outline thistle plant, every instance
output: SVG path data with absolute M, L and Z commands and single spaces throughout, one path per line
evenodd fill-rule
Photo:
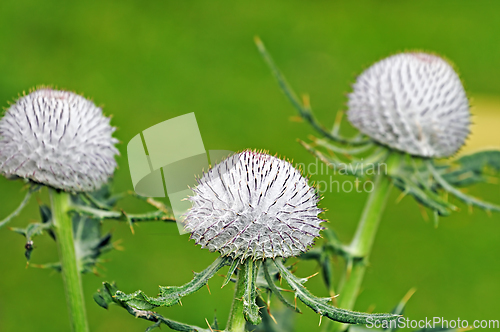
M 413 196 L 422 207 L 434 213 L 436 224 L 439 216 L 446 216 L 459 208 L 448 200 L 449 193 L 471 207 L 475 206 L 488 212 L 500 210 L 499 206 L 465 194 L 457 188 L 488 180 L 491 171 L 500 171 L 500 151 L 484 151 L 454 159 L 450 158 L 462 147 L 469 133 L 470 116 L 468 100 L 459 77 L 449 63 L 436 55 L 421 53 L 398 54 L 376 63 L 358 77 L 348 100 L 348 119 L 360 133 L 352 138 L 340 134 L 341 112 L 330 132 L 312 114 L 308 96 L 299 100 L 277 68 L 261 42 L 257 39 L 257 46 L 276 77 L 283 91 L 298 111 L 323 136 L 300 144 L 330 167 L 343 169 L 351 175 L 373 181 L 374 187 L 370 194 L 352 242 L 346 245 L 340 242 L 333 230 L 324 227 L 317 192 L 304 175 L 289 162 L 262 152 L 246 150 L 231 156 L 211 168 L 198 179 L 190 199 L 192 206 L 184 217 L 183 226 L 195 243 L 219 255 L 212 264 L 184 285 L 160 287 L 158 297 L 150 297 L 140 290 L 132 293 L 121 292 L 114 283 L 105 282 L 93 299 L 103 308 L 115 303 L 136 317 L 153 322 L 147 331 L 163 325 L 178 331 L 207 331 L 221 330 L 217 321 L 205 328 L 173 321 L 155 312 L 156 308 L 181 304 L 182 298 L 199 290 L 221 269 L 228 267 L 222 287 L 234 282 L 235 290 L 225 331 L 242 332 L 248 330 L 273 331 L 274 310 L 269 304 L 274 296 L 293 312 L 300 312 L 298 300 L 320 315 L 334 321 L 325 328 L 334 331 L 346 330 L 352 325 L 379 321 L 387 323 L 400 317 L 410 296 L 406 296 L 391 313 L 370 314 L 352 311 L 362 282 L 380 219 L 393 185 L 402 191 L 400 199 L 407 195 Z M 21 179 L 29 189 L 19 207 L 0 223 L 1 228 L 19 214 L 33 194 L 47 186 L 50 196 L 50 205 L 40 204 L 41 222 L 12 230 L 26 237 L 25 256 L 29 262 L 35 249 L 33 238 L 46 232 L 57 242 L 60 262 L 32 266 L 55 269 L 62 274 L 73 332 L 88 331 L 81 281 L 81 273 L 95 272 L 102 254 L 114 248 L 110 233 L 103 234 L 102 225 L 105 220 L 113 219 L 126 222 L 133 229 L 133 223 L 148 221 L 175 222 L 170 209 L 155 200 L 132 194 L 156 208 L 151 212 L 136 215 L 115 207 L 126 194 L 111 194 L 110 181 L 116 167 L 115 157 L 118 153 L 110 121 L 92 101 L 71 92 L 42 88 L 20 97 L 6 112 L 0 123 L 0 173 L 10 179 Z M 319 262 L 330 297 L 316 297 L 304 285 L 308 278 L 296 277 L 289 262 L 310 259 Z M 345 260 L 344 272 L 339 284 L 333 285 L 331 259 L 335 255 Z M 383 171 L 373 177 L 362 171 L 370 164 L 379 164 Z M 316 240 L 324 236 L 321 244 L 312 248 Z M 280 282 L 284 279 L 289 287 L 285 288 Z M 353 167 L 344 167 L 346 159 Z M 286 292 L 293 293 L 293 300 L 289 298 Z
M 162 323 L 177 331 L 207 331 L 220 328 L 217 323 L 207 329 L 172 321 L 150 310 L 159 307 L 167 307 L 180 303 L 181 298 L 197 291 L 222 267 L 229 266 L 223 287 L 231 281 L 235 282 L 235 292 L 225 331 L 245 332 L 247 323 L 257 325 L 262 321 L 257 301 L 263 292 L 271 293 L 293 310 L 299 311 L 296 300 L 300 300 L 320 315 L 342 323 L 363 324 L 370 320 L 393 320 L 400 316 L 395 314 L 367 314 L 337 308 L 328 303 L 333 299 L 316 297 L 303 286 L 307 278 L 297 278 L 282 261 L 287 258 L 294 257 L 306 252 L 320 234 L 323 220 L 317 217 L 322 211 L 318 206 L 319 198 L 314 187 L 310 186 L 306 178 L 288 162 L 261 152 L 244 151 L 227 158 L 202 175 L 189 200 L 194 204 L 186 214 L 184 226 L 196 243 L 212 251 L 216 251 L 221 255 L 208 268 L 194 276 L 193 280 L 182 286 L 160 287 L 159 297 L 150 297 L 141 291 L 127 294 L 117 289 L 114 284 L 105 283 L 95 297 L 96 302 L 105 308 L 111 303 L 118 304 L 134 316 L 155 322 L 150 328 L 159 327 Z M 283 294 L 284 290 L 275 283 L 279 276 L 287 281 L 296 298 L 292 304 Z
M 442 159 L 454 155 L 464 145 L 469 132 L 470 118 L 469 103 L 460 78 L 449 63 L 439 56 L 420 52 L 396 54 L 380 61 L 371 66 L 358 76 L 348 97 L 348 121 L 361 132 L 352 137 L 342 136 L 340 129 L 343 112 L 338 112 L 332 131 L 328 130 L 316 120 L 311 109 L 309 95 L 299 99 L 273 61 L 260 39 L 256 38 L 257 47 L 276 78 L 282 90 L 301 116 L 315 128 L 322 137 L 313 139 L 310 143 L 299 141 L 311 154 L 333 169 L 342 169 L 344 173 L 374 182 L 374 188 L 367 201 L 353 239 L 350 244 L 342 244 L 332 229 L 325 230 L 326 238 L 323 246 L 302 254 L 300 258 L 317 260 L 322 269 L 326 284 L 332 295 L 338 294 L 337 304 L 341 309 L 352 310 L 359 292 L 379 223 L 392 187 L 395 186 L 402 191 L 398 201 L 407 195 L 412 195 L 420 205 L 425 217 L 427 208 L 433 212 L 437 227 L 439 216 L 446 216 L 460 208 L 447 199 L 450 194 L 472 208 L 477 207 L 489 213 L 500 210 L 499 206 L 468 195 L 456 188 L 488 181 L 500 168 L 500 151 L 492 150 L 482 151 L 454 159 Z M 341 256 L 345 261 L 344 274 L 336 288 L 333 284 L 330 260 L 332 256 Z M 383 171 L 373 177 L 363 171 L 372 163 L 381 166 Z M 349 326 L 333 323 L 327 329 L 333 331 L 347 330 Z M 406 298 L 394 309 L 392 313 L 402 313 L 408 299 Z M 351 163 L 351 167 L 346 167 L 347 162 Z
M 25 255 L 29 263 L 35 246 L 32 238 L 46 232 L 57 242 L 60 262 L 37 265 L 35 267 L 52 268 L 62 273 L 68 308 L 73 331 L 83 332 L 88 330 L 85 307 L 81 283 L 81 273 L 96 271 L 96 264 L 102 261 L 100 256 L 114 247 L 109 233 L 103 235 L 101 229 L 101 219 L 115 219 L 127 221 L 131 225 L 135 221 L 158 220 L 173 220 L 167 210 L 153 202 L 149 202 L 161 209 L 156 212 L 138 215 L 134 215 L 113 211 L 112 208 L 123 195 L 111 195 L 108 182 L 116 167 L 115 156 L 119 153 L 115 146 L 117 141 L 112 135 L 115 129 L 110 124 L 110 119 L 102 114 L 102 110 L 91 101 L 73 92 L 55 90 L 43 87 L 21 97 L 8 108 L 0 122 L 0 173 L 10 179 L 22 179 L 28 187 L 26 195 L 19 207 L 0 223 L 0 227 L 4 226 L 21 212 L 33 193 L 40 191 L 43 187 L 47 187 L 50 195 L 50 207 L 42 202 L 40 206 L 41 223 L 30 223 L 26 228 L 10 228 L 14 231 L 26 237 Z

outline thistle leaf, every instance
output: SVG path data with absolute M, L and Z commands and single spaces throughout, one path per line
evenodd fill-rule
M 476 198 L 465 194 L 459 190 L 454 187 L 443 178 L 437 169 L 433 165 L 432 161 L 428 160 L 426 163 L 427 168 L 434 178 L 441 188 L 442 188 L 446 191 L 452 194 L 464 202 L 469 205 L 473 205 L 485 210 L 494 211 L 500 211 L 500 206 L 495 204 L 489 203 Z
M 322 249 L 314 248 L 313 248 L 308 251 L 302 253 L 299 257 L 302 260 L 314 260 L 319 261 L 320 257 L 321 258 L 323 251 Z
M 322 276 L 327 289 L 332 296 L 334 295 L 333 284 L 333 269 L 331 259 L 329 255 L 325 254 L 324 254 L 320 260 L 320 264 L 322 272 Z
M 456 163 L 461 165 L 464 169 L 478 173 L 483 172 L 485 167 L 490 167 L 496 171 L 500 171 L 500 150 L 488 150 L 486 151 L 482 151 L 463 156 L 455 161 Z
M 4 219 L 0 221 L 0 228 L 7 224 L 8 223 L 20 213 L 27 204 L 28 203 L 33 192 L 39 189 L 34 189 L 33 185 L 27 192 L 25 196 L 18 207 L 8 216 Z
M 331 300 L 330 298 L 319 298 L 310 293 L 303 285 L 303 280 L 296 277 L 284 266 L 283 262 L 279 260 L 275 260 L 274 262 L 280 273 L 290 286 L 295 292 L 295 296 L 317 313 L 323 316 L 325 316 L 335 321 L 352 324 L 364 324 L 368 323 L 370 319 L 375 320 L 386 320 L 388 321 L 397 319 L 400 315 L 390 314 L 369 314 L 350 311 L 334 307 L 328 304 Z
M 34 248 L 32 237 L 43 234 L 43 231 L 49 229 L 52 223 L 48 222 L 46 223 L 30 223 L 25 229 L 17 228 L 11 228 L 11 230 L 26 237 L 25 252 L 25 256 L 28 262 L 30 260 L 32 252 Z
M 266 281 L 269 286 L 270 291 L 284 304 L 293 310 L 301 314 L 301 310 L 295 305 L 289 302 L 281 293 L 280 289 L 275 285 L 274 281 L 269 272 L 269 261 L 265 260 L 263 264 L 263 269 Z
M 101 255 L 113 249 L 110 233 L 102 234 L 102 225 L 100 220 L 87 215 L 72 214 L 72 221 L 75 251 L 80 269 L 81 273 L 95 272 L 97 263 L 102 262 Z M 28 241 L 30 241 L 32 236 L 39 235 L 45 229 L 55 241 L 55 236 L 50 227 L 52 226 L 52 213 L 49 207 L 43 204 L 39 207 L 42 224 L 31 224 L 25 229 L 14 229 L 19 233 L 26 235 Z M 107 204 L 107 200 L 110 196 L 109 187 L 104 185 L 99 191 L 90 193 L 82 193 L 71 196 L 71 202 L 75 205 L 92 208 L 92 205 L 103 205 Z M 34 267 L 55 269 L 60 272 L 61 266 L 59 262 L 54 263 L 33 265 Z M 27 250 L 26 254 L 28 259 L 31 253 L 28 250 L 29 246 L 25 246 Z M 92 200 L 88 199 L 92 196 Z
M 309 152 L 329 167 L 335 170 L 338 170 L 346 175 L 357 176 L 363 176 L 359 172 L 359 168 L 357 164 L 356 167 L 347 167 L 347 164 L 338 158 L 334 156 L 327 156 L 323 153 L 310 145 L 302 141 L 298 142 Z
M 239 272 L 238 277 L 239 278 L 243 277 L 245 286 L 244 290 L 243 301 L 243 310 L 246 320 L 252 324 L 257 325 L 261 323 L 261 318 L 259 312 L 259 308 L 256 303 L 257 293 L 256 284 L 258 264 L 260 262 L 251 259 L 247 259 L 245 263 L 241 265 L 241 268 Z
M 347 138 L 339 135 L 335 132 L 331 133 L 321 124 L 316 119 L 312 112 L 309 102 L 305 103 L 300 102 L 295 93 L 286 80 L 284 76 L 280 71 L 269 54 L 260 38 L 256 37 L 255 40 L 256 45 L 261 55 L 276 79 L 281 89 L 285 95 L 298 112 L 300 116 L 310 123 L 320 134 L 331 140 L 336 142 L 354 145 L 363 145 L 371 141 L 368 139 Z
M 74 241 L 78 260 L 80 263 L 82 273 L 92 272 L 96 264 L 100 261 L 99 257 L 104 253 L 113 249 L 113 246 L 111 242 L 111 234 L 109 233 L 101 235 L 101 224 L 99 220 L 91 219 L 79 216 L 73 216 L 73 223 Z
M 167 307 L 172 306 L 180 302 L 181 298 L 195 292 L 205 285 L 210 278 L 220 269 L 230 263 L 233 259 L 226 257 L 219 257 L 206 269 L 199 273 L 195 273 L 194 278 L 189 282 L 182 286 L 174 286 L 160 287 L 160 296 L 156 298 L 152 297 L 148 297 L 145 293 L 140 290 L 131 294 L 127 294 L 116 289 L 112 295 L 116 300 L 128 305 L 133 308 L 140 310 L 148 310 L 157 307 Z
M 482 182 L 489 181 L 487 176 L 489 170 L 496 172 L 500 171 L 500 151 L 496 150 L 490 150 L 486 151 L 482 151 L 463 156 L 455 161 L 450 165 L 446 165 L 440 173 L 442 173 L 442 177 L 449 183 L 454 186 L 463 187 Z
M 227 285 L 230 281 L 232 276 L 235 272 L 239 264 L 239 260 L 235 259 L 231 264 L 225 278 L 223 283 L 221 287 L 222 288 Z
M 349 251 L 346 245 L 341 242 L 334 230 L 329 228 L 325 228 L 322 234 L 326 241 L 324 245 L 325 250 L 331 251 L 332 253 L 340 256 L 346 259 L 350 259 L 355 258 Z
M 394 176 L 392 177 L 394 185 L 406 194 L 414 197 L 416 201 L 429 208 L 435 211 L 442 216 L 446 216 L 450 215 L 452 211 L 456 209 L 456 207 L 442 199 L 438 194 L 430 190 L 421 187 L 414 183 L 413 180 L 408 177 L 402 177 Z
M 137 318 L 141 318 L 156 323 L 149 327 L 146 331 L 150 331 L 158 327 L 162 324 L 166 325 L 171 329 L 184 332 L 213 332 L 208 329 L 182 323 L 168 319 L 155 312 L 144 310 L 139 310 L 120 300 L 112 295 L 119 291 L 114 283 L 110 284 L 111 283 L 104 282 L 102 287 L 94 295 L 94 299 L 97 304 L 106 309 L 108 309 L 110 304 L 116 304 L 124 308 L 132 315 Z
M 172 212 L 163 203 L 132 193 L 130 194 L 134 197 L 145 201 L 156 208 L 156 210 L 150 212 L 135 214 L 131 214 L 124 211 L 116 211 L 112 210 L 117 201 L 127 194 L 110 195 L 109 188 L 108 186 L 104 186 L 97 191 L 90 193 L 84 193 L 79 195 L 78 199 L 73 201 L 72 208 L 72 212 L 79 215 L 98 220 L 114 220 L 125 221 L 131 224 L 136 222 L 155 221 L 176 222 Z
M 160 328 L 160 326 L 162 322 L 159 319 L 159 321 L 152 325 L 148 327 L 145 331 L 145 332 L 149 332 L 157 328 Z
M 294 331 L 294 311 L 289 310 L 285 307 L 278 309 L 273 309 L 273 313 L 271 314 L 269 309 L 264 301 L 259 297 L 257 300 L 257 304 L 260 308 L 260 312 L 262 319 L 262 323 L 256 326 L 251 324 L 247 322 L 247 326 L 246 327 L 248 331 L 257 332 L 290 332 Z

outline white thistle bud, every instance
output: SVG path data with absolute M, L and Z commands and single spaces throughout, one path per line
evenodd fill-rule
M 371 66 L 360 75 L 353 86 L 353 92 L 349 94 L 348 109 L 348 117 L 351 123 L 362 132 L 377 141 L 392 148 L 414 155 L 425 157 L 447 157 L 457 152 L 464 143 L 469 133 L 470 118 L 469 103 L 460 79 L 451 66 L 440 57 L 424 53 L 402 53 L 384 59 Z
M 256 259 L 296 256 L 305 251 L 312 245 L 322 229 L 318 215 L 322 210 L 317 206 L 319 198 L 314 188 L 308 185 L 306 178 L 288 162 L 264 153 L 245 151 L 228 158 L 215 166 L 202 176 L 194 190 L 195 194 L 191 199 L 193 206 L 186 214 L 185 227 L 197 244 L 212 251 L 218 251 L 223 255 L 244 259 L 248 257 Z
M 17 176 L 60 189 L 68 191 L 92 191 L 102 186 L 113 173 L 116 166 L 115 156 L 118 152 L 114 145 L 118 141 L 111 136 L 115 129 L 109 125 L 110 119 L 104 116 L 101 109 L 85 98 L 72 92 L 42 88 L 20 98 L 7 110 L 0 122 L 0 172 L 6 176 Z

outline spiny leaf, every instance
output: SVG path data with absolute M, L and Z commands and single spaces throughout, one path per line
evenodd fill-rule
M 467 195 L 463 193 L 459 190 L 455 188 L 443 178 L 433 165 L 431 160 L 425 162 L 430 172 L 438 184 L 446 191 L 451 194 L 452 194 L 469 205 L 473 205 L 488 211 L 500 211 L 500 206 L 492 203 L 485 202 L 474 197 Z
M 108 308 L 110 304 L 116 304 L 124 308 L 132 315 L 137 318 L 139 318 L 154 322 L 156 322 L 145 331 L 149 331 L 163 324 L 167 325 L 171 329 L 183 332 L 211 332 L 210 330 L 195 326 L 182 323 L 168 319 L 155 312 L 144 310 L 139 310 L 120 300 L 113 296 L 118 290 L 115 284 L 104 282 L 103 285 L 94 296 L 94 299 L 98 305 L 106 309 Z
M 365 324 L 371 320 L 386 320 L 388 321 L 397 319 L 400 315 L 388 314 L 369 314 L 351 311 L 334 307 L 328 304 L 331 300 L 330 298 L 319 298 L 311 294 L 302 284 L 303 279 L 300 279 L 293 275 L 283 264 L 282 260 L 275 260 L 274 262 L 280 273 L 290 286 L 295 292 L 295 296 L 317 313 L 323 316 L 325 316 L 335 321 L 352 324 Z
M 325 242 L 324 246 L 325 250 L 329 251 L 334 254 L 339 255 L 346 259 L 350 259 L 355 258 L 349 250 L 347 246 L 342 243 L 333 229 L 325 228 L 322 233 L 323 237 L 325 238 Z
M 390 154 L 389 150 L 383 147 L 379 146 L 372 151 L 370 155 L 365 158 L 360 159 L 351 157 L 350 161 L 344 161 L 337 157 L 334 153 L 330 153 L 327 155 L 303 141 L 299 140 L 299 143 L 314 156 L 330 168 L 334 170 L 335 174 L 338 170 L 338 174 L 355 176 L 359 178 L 368 178 L 382 171 L 384 167 L 384 162 Z
M 113 245 L 111 242 L 111 234 L 107 233 L 103 235 L 101 221 L 86 215 L 74 214 L 72 217 L 72 222 L 75 250 L 76 256 L 81 273 L 96 272 L 95 266 L 101 261 L 101 255 L 113 249 Z M 109 187 L 105 185 L 96 192 L 71 195 L 71 203 L 81 206 L 89 206 L 96 205 L 98 201 L 106 202 L 106 198 L 110 196 Z M 51 225 L 52 214 L 50 208 L 45 205 L 40 205 L 40 212 L 41 218 L 44 224 Z M 55 263 L 34 265 L 34 267 L 43 268 L 51 268 L 56 270 L 60 270 L 60 263 Z M 49 234 L 55 239 L 53 232 L 48 228 Z M 93 197 L 93 201 L 89 201 L 89 197 Z
M 110 233 L 102 234 L 102 225 L 100 220 L 89 216 L 84 215 L 74 214 L 72 220 L 75 249 L 76 253 L 82 273 L 93 272 L 96 264 L 100 261 L 100 256 L 105 253 L 113 249 Z M 105 202 L 110 195 L 109 186 L 105 186 L 96 192 L 84 194 L 72 195 L 72 204 L 76 204 L 89 206 L 99 201 Z M 88 197 L 93 197 L 94 202 L 87 202 Z
M 257 294 L 256 285 L 257 271 L 259 262 L 251 259 L 247 259 L 244 263 L 240 265 L 240 270 L 238 274 L 238 278 L 244 278 L 245 280 L 244 284 L 245 284 L 243 300 L 243 310 L 245 317 L 247 321 L 254 325 L 260 324 L 261 320 L 259 313 L 259 308 L 256 303 Z
M 160 328 L 160 326 L 162 322 L 160 320 L 158 321 L 154 324 L 148 327 L 145 331 L 145 332 L 149 332 L 155 329 L 156 328 Z
M 323 279 L 328 291 L 332 297 L 334 295 L 333 282 L 333 271 L 331 259 L 329 255 L 325 253 L 320 260 L 320 264 L 322 272 Z
M 115 219 L 119 220 L 124 218 L 123 213 L 115 211 L 103 210 L 95 208 L 90 206 L 86 206 L 81 204 L 73 204 L 70 210 L 78 215 L 85 216 L 97 220 Z
M 28 239 L 26 240 L 31 240 L 32 238 L 33 237 L 37 235 L 41 235 L 44 230 L 49 228 L 51 226 L 50 223 L 30 223 L 27 227 L 23 229 L 19 228 L 11 228 L 11 230 L 19 234 L 23 235 Z
M 87 206 L 76 204 L 72 205 L 72 211 L 77 214 L 89 217 L 90 218 L 98 220 L 106 220 L 110 219 L 113 220 L 126 221 L 130 223 L 141 222 L 156 221 L 175 222 L 174 217 L 170 214 L 166 214 L 164 211 L 158 210 L 146 213 L 134 214 L 129 214 L 122 211 L 120 212 L 117 211 L 103 210 Z
M 106 184 L 99 189 L 92 192 L 83 194 L 80 198 L 87 206 L 93 206 L 104 210 L 113 208 L 119 199 L 123 198 L 127 193 L 113 194 L 112 195 L 111 184 Z
M 395 174 L 388 174 L 392 179 L 394 184 L 406 194 L 413 196 L 418 202 L 434 211 L 440 216 L 447 216 L 458 208 L 439 195 L 439 191 L 442 190 L 455 196 L 470 206 L 477 206 L 488 211 L 500 211 L 500 206 L 495 204 L 489 203 L 465 194 L 453 186 L 464 186 L 486 181 L 485 172 L 485 168 L 489 168 L 495 171 L 500 169 L 499 159 L 500 151 L 484 151 L 463 157 L 454 162 L 435 165 L 433 161 L 425 159 L 413 157 L 407 157 Z
M 257 275 L 257 281 L 256 281 L 258 289 L 263 291 L 267 291 L 271 292 L 272 291 L 270 287 L 271 287 L 266 279 L 264 269 L 259 269 Z M 274 264 L 268 264 L 267 266 L 268 272 L 273 282 L 279 281 L 279 279 L 280 275 L 278 270 Z M 286 290 L 280 287 L 275 285 L 277 290 L 281 292 L 286 291 Z
M 61 272 L 62 269 L 61 264 L 60 262 L 56 262 L 52 263 L 38 264 L 33 264 L 29 266 L 42 269 L 50 269 L 54 270 L 58 272 Z
M 320 259 L 323 252 L 323 249 L 315 248 L 313 248 L 308 251 L 301 253 L 299 257 L 302 260 L 314 260 L 318 261 Z
M 222 288 L 227 285 L 230 281 L 232 276 L 236 270 L 239 264 L 239 261 L 237 260 L 233 260 L 225 278 L 223 283 L 221 287 Z
M 463 156 L 455 161 L 455 163 L 460 164 L 463 169 L 477 173 L 482 173 L 485 167 L 490 167 L 496 171 L 500 171 L 500 150 L 485 150 L 487 151 L 482 151 Z
M 73 224 L 74 242 L 76 250 L 76 255 L 82 269 L 82 273 L 92 272 L 94 267 L 99 260 L 99 257 L 104 253 L 113 249 L 113 246 L 111 242 L 111 234 L 109 233 L 101 235 L 101 224 L 99 220 L 92 219 L 80 216 L 73 216 Z
M 97 292 L 93 294 L 93 298 L 96 303 L 100 306 L 105 309 L 109 309 L 109 304 L 113 303 L 114 301 L 112 297 L 108 291 L 103 291 L 102 289 Z
M 491 178 L 487 172 L 488 169 L 497 170 L 495 167 L 478 167 L 472 163 L 467 162 L 464 166 L 459 162 L 455 161 L 450 163 L 435 165 L 436 169 L 447 182 L 454 186 L 461 187 L 466 187 L 478 183 L 487 182 Z M 468 157 L 473 157 L 471 156 L 465 156 Z
M 395 186 L 405 193 L 414 197 L 418 202 L 427 207 L 435 211 L 442 216 L 446 216 L 450 215 L 452 210 L 456 209 L 456 207 L 442 199 L 439 195 L 429 190 L 423 189 L 413 182 L 410 178 L 401 176 L 402 177 L 394 176 L 392 178 Z
M 51 224 L 52 222 L 52 213 L 50 207 L 44 204 L 40 204 L 42 205 L 39 205 L 39 211 L 42 223 L 45 224 Z M 53 230 L 49 228 L 48 230 L 47 230 L 52 239 L 55 240 L 55 234 Z
M 260 312 L 262 319 L 262 323 L 256 326 L 249 323 L 248 322 L 246 327 L 248 331 L 257 332 L 289 332 L 294 331 L 294 313 L 292 310 L 288 310 L 285 306 L 279 309 L 273 309 L 272 316 L 268 309 L 266 304 L 259 296 L 257 299 L 257 304 L 260 308 Z
M 138 222 L 156 221 L 175 222 L 175 219 L 172 212 L 162 203 L 146 197 L 131 193 L 132 196 L 145 201 L 156 208 L 156 210 L 151 212 L 135 214 L 128 213 L 124 211 L 114 211 L 112 209 L 118 199 L 122 198 L 125 194 L 110 196 L 109 187 L 104 186 L 100 190 L 90 193 L 86 193 L 79 196 L 78 199 L 73 201 L 72 208 L 72 212 L 79 215 L 86 216 L 93 219 L 100 220 L 105 220 L 110 219 L 114 220 L 125 221 L 132 225 L 133 223 Z
M 0 228 L 7 224 L 8 223 L 20 213 L 29 201 L 30 197 L 34 191 L 32 186 L 27 192 L 24 198 L 21 202 L 19 206 L 8 216 L 4 219 L 0 221 Z
M 269 268 L 268 267 L 270 263 L 268 260 L 265 260 L 263 264 L 263 269 L 265 277 L 266 280 L 270 290 L 280 301 L 293 310 L 301 314 L 301 310 L 295 305 L 291 303 L 282 295 L 280 290 L 275 284 L 269 272 Z
M 52 222 L 51 212 L 49 207 L 41 204 L 39 208 L 42 220 L 42 223 L 30 223 L 25 229 L 17 228 L 11 228 L 11 230 L 22 235 L 26 236 L 25 252 L 25 256 L 28 262 L 30 260 L 32 252 L 35 248 L 34 246 L 33 237 L 40 235 L 46 230 L 54 240 L 55 238 L 54 232 L 51 230 Z
M 354 145 L 364 145 L 372 140 L 366 139 L 348 138 L 342 137 L 335 132 L 332 134 L 321 125 L 315 118 L 311 110 L 309 102 L 303 103 L 300 102 L 292 88 L 291 88 L 283 75 L 277 67 L 265 47 L 260 38 L 256 37 L 255 40 L 256 45 L 261 55 L 271 70 L 277 81 L 281 89 L 286 96 L 299 113 L 299 115 L 307 121 L 321 134 L 331 140 L 337 142 Z
M 194 278 L 189 282 L 182 286 L 174 286 L 160 287 L 160 294 L 158 298 L 149 297 L 143 292 L 139 290 L 131 294 L 127 294 L 117 290 L 113 294 L 114 298 L 136 309 L 143 310 L 148 310 L 157 307 L 171 306 L 180 302 L 181 298 L 195 292 L 205 285 L 207 282 L 218 270 L 232 262 L 232 259 L 227 257 L 219 257 L 206 269 L 199 273 L 195 273 Z
M 25 229 L 17 228 L 11 228 L 11 230 L 26 237 L 25 252 L 25 256 L 28 261 L 30 260 L 32 252 L 34 248 L 34 244 L 32 239 L 34 236 L 41 235 L 43 231 L 49 229 L 52 225 L 49 223 L 30 223 Z
M 321 269 L 324 282 L 331 296 L 335 295 L 333 284 L 333 269 L 331 260 L 331 256 L 338 255 L 347 260 L 355 258 L 341 242 L 334 231 L 328 228 L 325 228 L 322 234 L 325 241 L 321 248 L 315 248 L 299 256 L 300 259 L 312 259 L 317 262 Z

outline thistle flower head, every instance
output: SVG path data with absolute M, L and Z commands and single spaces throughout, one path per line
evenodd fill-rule
M 114 157 L 118 152 L 114 145 L 118 141 L 111 136 L 115 129 L 109 125 L 110 119 L 102 115 L 102 110 L 91 101 L 75 93 L 42 88 L 20 98 L 9 108 L 0 122 L 0 172 L 6 176 L 17 176 L 60 189 L 68 191 L 91 191 L 99 188 L 113 174 L 116 164 Z
M 349 94 L 348 115 L 350 122 L 362 132 L 377 141 L 392 148 L 414 155 L 425 157 L 447 157 L 459 150 L 469 133 L 470 115 L 468 101 L 459 77 L 448 63 L 440 57 L 424 53 L 402 53 L 384 59 L 371 66 L 360 75 L 353 86 L 353 92 Z
M 317 217 L 322 210 L 317 206 L 319 199 L 314 188 L 308 185 L 306 178 L 288 162 L 264 153 L 245 151 L 228 158 L 215 166 L 202 176 L 194 190 L 195 195 L 190 198 L 193 205 L 186 215 L 185 227 L 197 244 L 212 251 L 218 251 L 223 255 L 244 259 L 248 257 L 256 259 L 297 256 L 311 246 L 322 228 L 319 224 L 323 221 Z

